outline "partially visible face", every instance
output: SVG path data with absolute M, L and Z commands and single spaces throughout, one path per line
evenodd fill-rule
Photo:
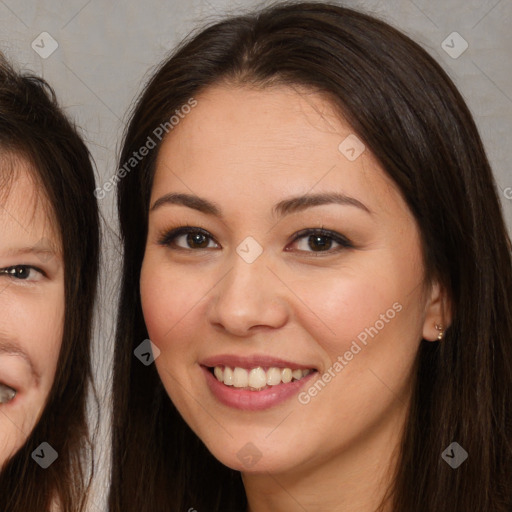
M 340 120 L 327 100 L 314 92 L 302 95 L 286 87 L 258 90 L 218 86 L 197 96 L 197 105 L 166 138 L 159 153 L 150 202 L 149 228 L 140 282 L 143 311 L 150 339 L 161 351 L 155 362 L 164 387 L 186 421 L 222 463 L 245 472 L 308 470 L 365 447 L 370 460 L 395 442 L 402 426 L 411 388 L 413 364 L 422 336 L 435 339 L 434 320 L 431 315 L 430 292 L 426 293 L 419 232 L 414 218 L 396 188 L 367 149 L 361 155 L 350 126 Z M 340 203 L 329 200 L 302 202 L 318 194 L 339 194 Z M 169 194 L 188 194 L 196 197 L 185 202 Z M 204 201 L 215 204 L 216 213 Z
M 64 315 L 64 271 L 61 250 L 61 242 L 47 213 L 42 198 L 29 174 L 28 167 L 18 158 L 15 162 L 17 177 L 8 189 L 0 194 L 0 404 L 0 467 L 22 446 L 40 417 L 53 382 L 62 339 Z

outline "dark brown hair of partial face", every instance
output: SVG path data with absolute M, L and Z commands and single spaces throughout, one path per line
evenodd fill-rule
M 443 69 L 420 46 L 395 29 L 376 18 L 335 5 L 322 3 L 281 3 L 253 13 L 227 18 L 189 36 L 155 72 L 134 107 L 119 160 L 121 166 L 174 111 L 209 87 L 223 83 L 244 87 L 269 87 L 277 83 L 327 94 L 335 107 L 376 158 L 401 193 L 419 225 L 424 259 L 425 283 L 439 281 L 452 303 L 453 320 L 441 344 L 420 340 L 411 402 L 392 483 L 382 504 L 397 512 L 431 512 L 438 509 L 462 512 L 510 512 L 512 503 L 511 397 L 512 393 L 512 280 L 511 247 L 491 169 L 475 123 L 461 95 Z M 146 367 L 134 360 L 133 349 L 149 336 L 144 324 L 138 286 L 147 233 L 148 208 L 158 145 L 118 184 L 118 209 L 125 252 L 115 355 L 113 445 L 114 452 L 110 512 L 156 512 L 174 510 L 243 511 L 247 505 L 240 474 L 217 462 L 179 416 L 164 390 L 154 366 Z M 440 455 L 455 440 L 470 454 L 466 462 L 454 471 Z
M 90 155 L 76 128 L 65 115 L 57 103 L 54 92 L 44 80 L 33 75 L 20 73 L 0 53 L 0 152 L 2 156 L 1 180 L 3 200 L 9 193 L 9 188 L 17 177 L 15 162 L 22 161 L 27 163 L 39 193 L 61 239 L 64 268 L 65 311 L 62 343 L 54 382 L 40 418 L 24 444 L 3 466 L 0 473 L 0 510 L 12 512 L 51 512 L 56 503 L 60 512 L 80 512 L 85 510 L 86 497 L 94 468 L 91 452 L 92 433 L 87 424 L 86 399 L 88 390 L 94 391 L 91 381 L 90 346 L 93 307 L 97 283 L 99 243 L 99 224 L 97 204 L 94 194 L 95 182 Z M 41 468 L 30 455 L 43 442 L 49 443 L 58 454 L 58 458 L 46 469 Z

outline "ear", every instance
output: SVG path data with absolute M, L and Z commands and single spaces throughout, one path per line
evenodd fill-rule
M 430 341 L 438 341 L 438 336 L 440 331 L 436 329 L 436 325 L 441 326 L 443 333 L 451 325 L 452 319 L 452 311 L 451 302 L 446 291 L 436 280 L 431 286 L 430 290 L 427 294 L 427 299 L 425 305 L 425 314 L 423 328 L 423 339 Z

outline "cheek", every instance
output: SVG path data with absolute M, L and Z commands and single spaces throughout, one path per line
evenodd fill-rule
M 178 347 L 180 343 L 185 343 L 188 337 L 188 330 L 197 332 L 197 314 L 200 307 L 199 300 L 205 295 L 207 287 L 200 284 L 191 271 L 180 272 L 150 254 L 144 258 L 141 270 L 140 287 L 141 305 L 145 322 L 150 340 L 163 351 Z
M 22 417 L 26 417 L 26 414 L 16 412 L 11 409 L 4 414 L 0 419 L 0 468 L 9 459 L 21 448 L 28 437 L 29 431 L 25 430 L 27 422 L 21 422 L 19 418 Z
M 34 393 L 29 391 L 22 396 L 16 396 L 12 402 L 1 406 L 2 410 L 2 414 L 0 414 L 0 465 L 4 463 L 18 451 L 26 441 L 36 424 L 37 420 L 42 412 L 45 399 L 47 395 L 40 393 Z
M 13 293 L 6 302 L 1 319 L 3 336 L 18 341 L 39 371 L 41 376 L 40 389 L 50 389 L 54 377 L 58 358 L 62 342 L 65 312 L 64 293 L 63 285 L 57 285 L 36 291 L 32 294 L 26 293 Z
M 0 406 L 0 463 L 4 462 L 20 449 L 30 434 L 42 412 L 50 390 L 54 381 L 59 353 L 61 348 L 64 319 L 64 296 L 63 287 L 56 286 L 39 295 L 28 296 L 23 294 L 13 295 L 5 302 L 2 317 L 2 337 L 16 339 L 23 347 L 39 371 L 40 379 L 38 385 L 29 372 L 24 362 L 18 361 L 10 362 L 9 366 L 14 369 L 18 366 L 19 370 L 13 378 L 13 383 L 19 378 L 19 390 L 13 401 Z M 3 359 L 0 363 L 0 371 L 6 363 Z M 3 377 L 8 378 L 10 372 L 6 371 Z M 3 356 L 6 358 L 18 356 Z
M 341 268 L 335 272 L 318 273 L 316 277 L 309 275 L 303 280 L 294 280 L 294 291 L 300 300 L 295 302 L 295 311 L 299 323 L 309 331 L 323 350 L 328 365 L 349 350 L 358 357 L 348 354 L 348 358 L 358 359 L 358 364 L 351 367 L 374 365 L 376 359 L 399 361 L 391 354 L 401 354 L 408 362 L 413 358 L 421 335 L 422 318 L 421 314 L 422 302 L 420 282 L 422 278 L 421 269 L 421 260 L 410 255 L 409 261 L 405 262 L 399 257 L 385 259 L 382 254 L 369 254 L 360 259 L 357 266 Z
M 55 288 L 51 293 L 45 294 L 45 300 L 34 304 L 30 322 L 25 321 L 25 329 L 23 334 L 30 343 L 28 348 L 33 356 L 34 360 L 39 362 L 39 366 L 41 373 L 41 387 L 43 392 L 49 392 L 54 380 L 57 367 L 57 363 L 62 343 L 65 312 L 64 293 Z
M 167 266 L 165 262 L 152 257 L 152 254 L 146 254 L 141 268 L 140 287 L 141 306 L 148 335 L 152 343 L 159 348 L 160 353 L 155 362 L 156 368 L 168 395 L 193 428 L 194 422 L 194 415 L 190 413 L 191 405 L 189 401 L 190 391 L 183 393 L 184 387 L 178 383 L 189 380 L 189 371 L 201 372 L 197 364 L 196 345 L 190 341 L 196 339 L 201 319 L 206 317 L 202 313 L 200 301 L 205 295 L 207 288 L 205 283 L 203 291 L 192 271 L 181 272 Z
M 360 272 L 346 272 L 342 270 L 336 274 L 332 272 L 326 273 L 315 278 L 308 276 L 302 283 L 295 280 L 294 292 L 301 301 L 295 301 L 296 305 L 295 310 L 299 318 L 299 322 L 311 332 L 329 355 L 334 358 L 348 349 L 352 341 L 358 337 L 364 341 L 365 329 L 371 327 L 377 322 L 381 327 L 381 314 L 387 319 L 396 317 L 396 308 L 392 307 L 401 297 L 395 285 L 391 285 L 388 279 L 374 273 Z
M 176 299 L 179 292 L 179 288 L 175 287 L 171 289 L 167 286 L 167 276 L 162 270 L 160 266 L 153 265 L 146 255 L 142 265 L 140 281 L 140 292 L 142 311 L 150 339 L 155 343 L 164 337 L 165 332 L 169 330 L 173 324 L 173 321 L 177 316 L 176 306 L 180 305 Z

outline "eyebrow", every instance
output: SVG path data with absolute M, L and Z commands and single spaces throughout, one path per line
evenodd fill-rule
M 49 247 L 40 247 L 36 246 L 32 246 L 16 248 L 7 249 L 4 254 L 7 256 L 22 256 L 32 254 L 39 256 L 54 256 L 58 253 Z
M 341 193 L 319 193 L 292 197 L 281 201 L 273 207 L 272 212 L 274 216 L 282 217 L 315 206 L 330 204 L 337 204 L 359 208 L 369 214 L 372 214 L 371 210 L 359 200 Z M 222 218 L 221 208 L 216 204 L 210 201 L 195 195 L 180 193 L 170 193 L 164 195 L 155 201 L 149 211 L 154 211 L 164 205 L 176 204 L 188 207 L 209 215 L 214 215 Z
M 40 376 L 28 354 L 17 344 L 10 341 L 0 339 L 0 354 L 4 354 L 13 355 L 20 357 L 27 363 L 30 368 L 31 373 L 35 379 L 37 384 L 39 384 Z

